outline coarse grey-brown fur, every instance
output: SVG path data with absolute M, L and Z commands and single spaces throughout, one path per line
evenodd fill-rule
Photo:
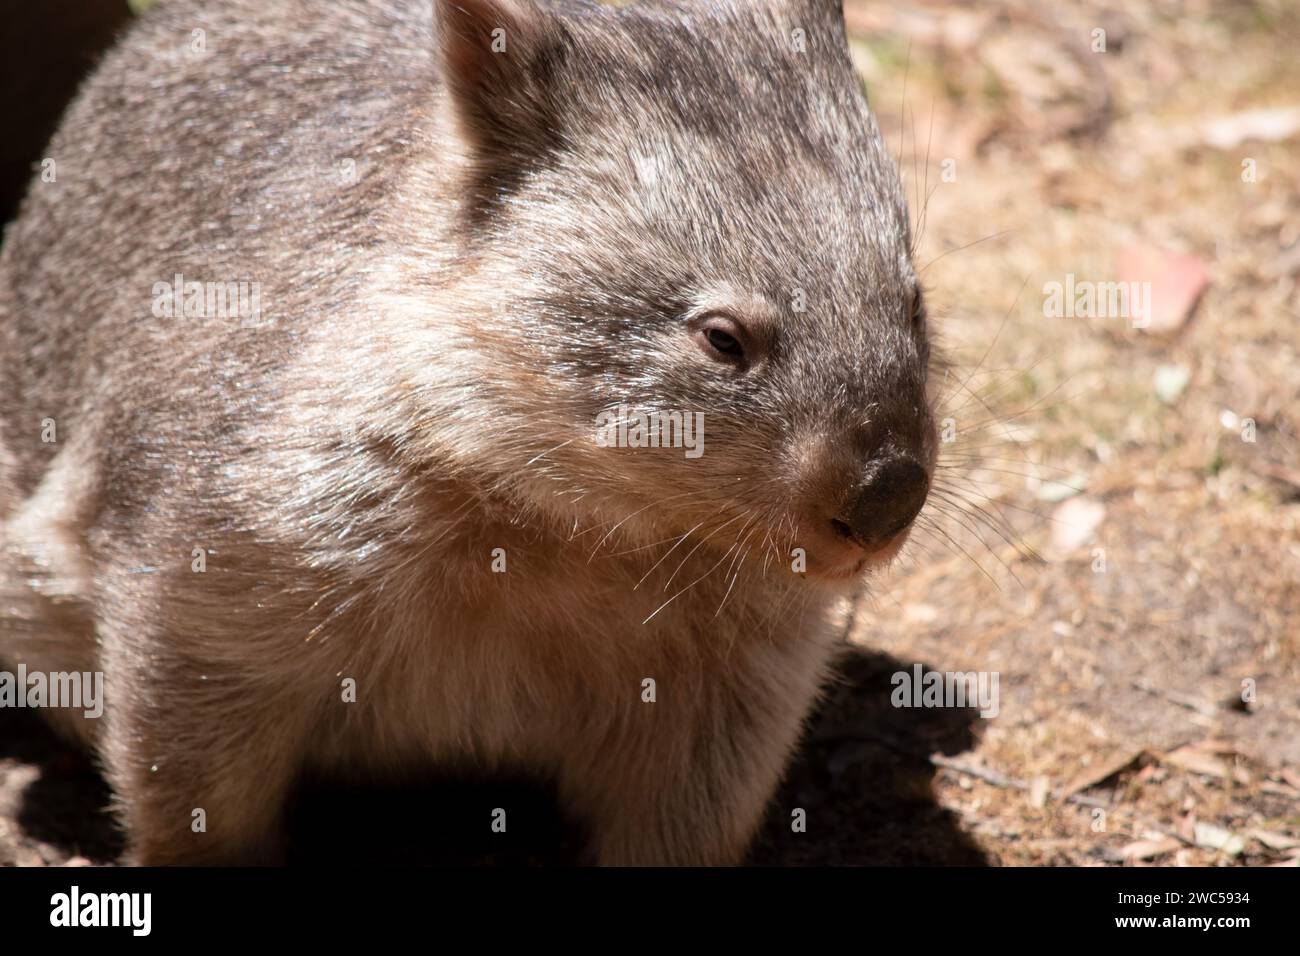
M 833 0 L 727 0 L 610 6 L 522 0 L 159 0 L 88 80 L 49 148 L 56 180 L 36 179 L 0 251 L 0 659 L 36 670 L 104 670 L 108 709 L 100 721 L 54 712 L 58 724 L 98 748 L 137 862 L 222 863 L 276 860 L 284 796 L 304 769 L 365 776 L 431 763 L 521 768 L 554 777 L 566 806 L 591 828 L 591 859 L 604 863 L 729 863 L 741 860 L 825 674 L 833 609 L 858 579 L 829 526 L 869 458 L 887 449 L 933 463 L 927 348 L 902 191 L 848 59 L 841 13 Z M 617 406 L 705 413 L 705 450 L 598 447 L 593 422 Z M 176 274 L 192 282 L 257 284 L 258 314 L 168 316 L 158 297 Z M 763 331 L 761 359 L 742 369 L 712 361 L 692 338 L 692 320 L 708 313 L 736 314 Z M 791 571 L 794 549 L 807 552 L 807 576 Z

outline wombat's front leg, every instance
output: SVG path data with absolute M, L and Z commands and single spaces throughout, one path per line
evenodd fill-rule
M 117 686 L 101 749 L 128 837 L 128 858 L 132 863 L 146 865 L 262 865 L 280 862 L 282 855 L 282 818 L 286 797 L 300 764 L 302 729 L 288 710 L 270 705 L 268 688 L 223 679 L 216 668 L 192 672 L 197 686 L 169 686 L 166 693 L 120 689 L 121 670 L 107 675 L 110 692 Z
M 654 703 L 641 701 L 609 723 L 592 721 L 593 732 L 568 758 L 560 776 L 561 792 L 575 815 L 587 823 L 592 834 L 591 857 L 600 865 L 733 865 L 741 863 L 801 731 L 803 719 L 816 696 L 822 661 L 815 652 L 810 659 L 785 662 L 791 669 L 783 673 L 766 666 L 737 680 L 738 667 L 724 680 L 721 675 L 694 674 L 688 679 L 657 680 Z

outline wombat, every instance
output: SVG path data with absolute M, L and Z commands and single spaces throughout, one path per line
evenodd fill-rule
M 2 248 L 0 282 L 0 657 L 31 672 L 103 672 L 104 717 L 61 708 L 49 716 L 94 748 L 113 790 L 133 863 L 238 864 L 281 860 L 285 799 L 304 772 L 365 779 L 427 766 L 522 772 L 550 779 L 600 865 L 741 863 L 829 667 L 837 607 L 900 548 L 927 497 L 936 455 L 930 351 L 903 190 L 853 69 L 837 0 L 726 0 L 609 6 L 583 0 L 159 1 L 105 58 L 70 108 Z

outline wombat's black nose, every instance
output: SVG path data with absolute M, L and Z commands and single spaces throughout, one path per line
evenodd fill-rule
M 870 551 L 882 548 L 913 521 L 924 505 L 928 493 L 929 479 L 927 472 L 920 464 L 909 458 L 896 456 L 872 462 L 863 481 L 852 494 L 839 515 L 832 523 L 838 533 L 849 538 Z

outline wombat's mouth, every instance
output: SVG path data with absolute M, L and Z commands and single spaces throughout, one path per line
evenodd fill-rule
M 867 550 L 852 540 L 841 539 L 830 543 L 824 542 L 816 552 L 811 551 L 807 577 L 828 582 L 847 582 L 864 574 L 884 568 L 897 557 L 909 537 L 912 525 L 906 527 L 895 533 L 887 542 Z

